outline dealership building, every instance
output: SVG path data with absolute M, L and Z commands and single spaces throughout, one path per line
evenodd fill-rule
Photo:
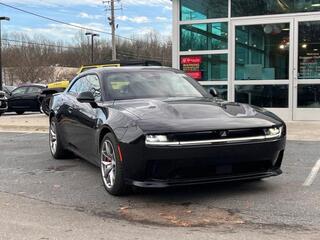
M 217 89 L 221 97 L 227 100 L 251 104 L 266 108 L 287 120 L 320 120 L 320 0 L 173 0 L 173 67 L 183 69 L 191 76 L 199 81 L 208 89 L 212 87 Z

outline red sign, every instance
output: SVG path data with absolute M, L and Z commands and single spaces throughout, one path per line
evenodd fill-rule
M 202 80 L 202 72 L 201 71 L 197 71 L 195 72 L 187 72 L 186 74 L 190 76 L 192 78 L 196 80 Z
M 200 56 L 188 56 L 186 57 L 181 57 L 181 63 L 182 65 L 189 64 L 201 64 L 202 62 L 202 57 Z

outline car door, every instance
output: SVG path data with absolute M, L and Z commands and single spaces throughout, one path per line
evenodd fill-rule
M 25 95 L 24 97 L 25 105 L 27 106 L 28 110 L 33 111 L 40 111 L 40 104 L 38 98 L 39 94 L 42 92 L 42 88 L 37 86 L 30 86 L 27 90 Z
M 98 113 L 100 109 L 93 108 L 90 104 L 77 102 L 75 106 L 74 113 L 74 117 L 75 127 L 74 132 L 76 132 L 77 136 L 74 140 L 74 144 L 84 157 L 85 156 L 89 160 L 95 161 L 95 158 L 97 154 L 96 149 L 96 137 L 97 119 Z M 101 101 L 101 89 L 100 82 L 98 76 L 90 74 L 83 78 L 83 82 L 82 87 L 80 92 L 92 92 L 97 102 Z
M 77 101 L 77 97 L 81 91 L 84 80 L 84 77 L 80 77 L 72 82 L 72 84 L 65 94 L 65 100 L 62 105 L 60 109 L 61 120 L 60 121 L 60 128 L 63 135 L 64 135 L 65 141 L 72 149 L 76 151 L 77 150 L 75 142 L 76 142 L 77 135 L 77 131 L 78 127 L 77 128 L 78 121 L 76 120 L 77 116 L 77 113 L 75 112 L 76 106 L 79 102 Z
M 11 95 L 8 100 L 8 111 L 25 111 L 26 107 L 26 102 L 25 104 L 24 98 L 28 89 L 27 85 L 16 89 L 11 93 Z

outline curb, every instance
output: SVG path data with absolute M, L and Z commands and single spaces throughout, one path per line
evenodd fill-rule
M 48 126 L 28 126 L 10 125 L 5 125 L 7 126 L 0 125 L 0 132 L 33 132 L 48 133 Z

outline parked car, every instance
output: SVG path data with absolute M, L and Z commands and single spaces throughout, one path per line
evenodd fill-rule
M 6 93 L 4 91 L 0 91 L 0 116 L 7 111 L 7 100 Z
M 36 112 L 41 112 L 40 105 L 38 98 L 42 91 L 42 90 L 46 88 L 46 86 L 41 84 L 29 84 L 31 85 L 27 85 L 21 86 L 12 91 L 9 97 L 8 98 L 8 112 L 15 112 L 20 115 L 27 111 Z
M 107 68 L 91 70 L 81 74 L 75 78 L 65 92 L 54 96 L 51 102 L 49 141 L 52 155 L 55 159 L 65 158 L 71 152 L 93 163 L 100 167 L 103 184 L 109 193 L 119 195 L 125 193 L 130 185 L 156 188 L 230 181 L 260 179 L 281 174 L 281 167 L 286 141 L 286 125 L 282 120 L 272 113 L 260 108 L 244 104 L 226 102 L 218 99 L 214 88 L 208 94 L 202 86 L 179 70 L 157 67 L 125 67 L 121 68 Z

